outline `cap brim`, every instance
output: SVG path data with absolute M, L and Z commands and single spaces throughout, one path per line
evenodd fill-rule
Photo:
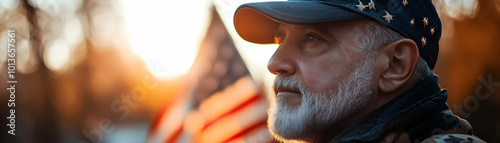
M 236 10 L 234 17 L 234 25 L 237 32 L 242 38 L 250 42 L 264 44 L 274 43 L 274 35 L 279 23 L 298 24 L 298 25 L 303 24 L 322 23 L 348 20 L 365 17 L 363 15 L 350 10 L 344 7 L 325 2 L 317 1 L 281 1 L 279 2 L 268 2 L 250 3 L 242 5 Z

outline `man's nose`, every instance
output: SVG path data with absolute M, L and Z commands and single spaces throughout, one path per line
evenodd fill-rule
M 292 75 L 294 74 L 296 70 L 296 66 L 294 61 L 294 57 L 293 51 L 284 47 L 284 44 L 282 44 L 276 51 L 270 59 L 267 66 L 269 71 L 273 74 L 287 74 Z

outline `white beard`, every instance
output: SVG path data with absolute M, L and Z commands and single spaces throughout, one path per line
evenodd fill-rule
M 271 106 L 268 112 L 268 122 L 270 131 L 276 139 L 286 142 L 296 140 L 301 140 L 313 131 L 320 131 L 333 128 L 341 120 L 359 111 L 366 106 L 369 100 L 373 97 L 374 91 L 372 78 L 374 66 L 373 58 L 367 57 L 361 63 L 348 77 L 340 82 L 337 90 L 330 89 L 318 92 L 311 92 L 306 89 L 302 81 L 296 77 L 284 75 L 279 75 L 275 80 L 274 87 L 285 87 L 297 89 L 301 92 L 302 96 L 301 104 L 295 107 L 291 107 L 287 105 L 284 97 L 277 96 L 275 102 L 271 101 Z

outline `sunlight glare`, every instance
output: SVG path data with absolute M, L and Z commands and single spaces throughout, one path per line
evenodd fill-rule
M 44 57 L 45 62 L 47 65 L 47 67 L 53 71 L 61 71 L 67 64 L 70 57 L 69 58 L 70 53 L 69 48 L 66 42 L 61 39 L 57 39 L 45 50 Z
M 0 2 L 0 14 L 4 12 L 5 11 L 11 10 L 15 8 L 19 5 L 19 0 L 3 0 L 1 1 Z
M 168 78 L 176 77 L 187 73 L 194 60 L 198 46 L 205 33 L 209 16 L 209 6 L 207 0 L 185 1 L 153 1 L 151 0 L 139 1 L 128 0 L 123 2 L 123 11 L 126 24 L 129 31 L 130 46 L 134 52 L 144 60 L 151 71 L 158 76 Z
M 446 13 L 451 17 L 455 19 L 462 19 L 465 17 L 471 18 L 474 17 L 477 11 L 479 6 L 477 0 L 443 0 L 445 8 Z

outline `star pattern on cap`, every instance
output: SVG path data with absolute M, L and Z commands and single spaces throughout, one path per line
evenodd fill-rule
M 414 18 L 412 18 L 410 22 L 411 25 L 414 25 L 415 23 Z
M 423 20 L 424 27 L 428 25 L 429 22 L 427 17 L 424 17 Z
M 405 7 L 406 6 L 408 5 L 408 0 L 403 0 L 402 3 Z
M 385 10 L 386 14 L 387 15 L 383 16 L 388 23 L 392 22 L 390 21 L 393 20 L 393 15 L 390 14 L 386 11 Z
M 374 4 L 373 0 L 370 0 L 370 3 L 368 5 L 370 10 L 373 10 L 371 9 L 376 10 L 375 6 L 375 2 Z
M 427 43 L 427 39 L 424 37 L 422 37 L 421 42 L 422 42 L 422 46 L 425 46 Z
M 355 6 L 361 11 L 362 11 L 367 7 L 369 6 L 363 5 L 363 3 L 359 0 L 358 0 L 359 2 L 359 4 Z
M 430 31 L 432 36 L 435 32 L 435 28 L 431 28 Z

